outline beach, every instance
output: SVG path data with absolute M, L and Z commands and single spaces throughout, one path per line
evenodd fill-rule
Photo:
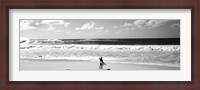
M 37 60 L 33 59 L 21 59 L 20 62 L 20 71 L 45 71 L 51 70 L 56 71 L 94 71 L 99 70 L 106 71 L 117 71 L 121 70 L 125 71 L 138 70 L 180 70 L 180 67 L 172 66 L 168 66 L 154 65 L 136 64 L 132 64 L 114 63 L 105 63 L 108 65 L 104 65 L 104 66 L 103 70 L 101 69 L 99 69 L 99 62 L 86 61 L 80 60 L 47 60 L 41 59 Z M 109 69 L 111 70 L 106 70 Z
M 180 46 L 178 45 L 22 45 L 20 51 L 20 68 L 26 66 L 26 64 L 29 64 L 30 68 L 32 64 L 38 66 L 35 63 L 41 64 L 41 68 L 42 64 L 47 65 L 53 64 L 50 62 L 54 62 L 54 64 L 61 64 L 65 66 L 75 66 L 70 68 L 78 68 L 82 69 L 83 68 L 88 69 L 84 66 L 88 66 L 86 65 L 90 63 L 92 65 L 89 67 L 94 67 L 94 68 L 98 67 L 99 61 L 99 57 L 103 57 L 103 61 L 110 64 L 106 66 L 106 67 L 110 68 L 107 66 L 113 65 L 114 69 L 120 70 L 124 68 L 124 70 L 135 70 L 135 65 L 152 66 L 158 66 L 179 67 L 180 70 Z M 56 69 L 58 65 L 52 65 L 52 70 Z M 145 68 L 141 67 L 141 70 L 145 70 L 149 68 Z M 77 66 L 76 64 L 80 65 L 85 64 L 87 64 L 83 66 Z M 73 65 L 64 65 L 63 64 L 69 64 L 69 63 Z M 159 67 L 155 68 L 152 68 L 157 70 L 158 68 Z M 29 67 L 26 68 L 28 71 Z M 116 66 L 114 65 L 120 65 L 118 66 L 114 67 Z M 79 62 L 81 63 L 76 63 Z
M 117 70 L 180 70 L 180 45 L 131 45 L 137 41 L 139 43 L 145 43 L 149 40 L 143 40 L 121 39 L 110 39 L 78 40 L 70 39 L 68 40 L 31 40 L 27 43 L 20 44 L 20 70 L 77 70 L 99 70 L 99 62 L 100 64 L 99 58 L 102 57 L 104 62 L 108 65 L 104 65 L 104 69 Z M 161 42 L 163 40 L 150 40 L 148 43 L 157 42 L 157 41 Z M 164 40 L 166 44 L 172 40 Z M 116 45 L 110 45 L 114 43 Z

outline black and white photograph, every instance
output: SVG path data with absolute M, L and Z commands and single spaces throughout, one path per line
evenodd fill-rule
M 19 42 L 20 46 L 19 51 L 20 55 L 19 68 L 20 71 L 86 71 L 122 71 L 145 70 L 180 70 L 181 65 L 180 52 L 180 19 L 20 19 L 19 22 Z
M 82 1 L 78 0 L 56 1 L 57 0 L 43 1 L 34 1 L 26 2 L 22 1 L 16 2 L 12 0 L 1 2 L 1 5 L 1 45 L 1 73 L 2 89 L 61 89 L 101 89 L 125 89 L 129 90 L 136 89 L 149 90 L 174 89 L 189 89 L 199 89 L 199 42 L 199 6 L 196 0 L 186 0 L 182 1 L 178 0 L 163 1 L 155 0 L 139 0 L 135 1 L 125 0 L 98 1 L 86 0 Z

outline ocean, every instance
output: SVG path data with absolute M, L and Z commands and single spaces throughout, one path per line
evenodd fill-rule
M 132 64 L 145 64 L 152 65 L 173 66 L 180 67 L 180 39 L 178 38 L 166 38 L 162 39 L 31 39 L 27 41 L 20 43 L 20 58 L 23 59 L 48 60 L 46 61 L 55 60 L 69 60 L 86 61 L 99 62 L 99 57 L 103 57 L 103 58 L 106 63 L 111 63 Z
M 154 38 L 150 39 L 149 38 L 147 39 L 30 39 L 29 45 L 30 44 L 40 44 L 44 45 L 45 44 L 57 45 L 70 44 L 74 44 L 91 45 L 180 45 L 180 38 L 160 38 L 152 39 Z

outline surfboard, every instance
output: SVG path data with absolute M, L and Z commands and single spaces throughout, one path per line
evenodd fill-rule
M 110 69 L 100 69 L 103 70 L 112 70 Z

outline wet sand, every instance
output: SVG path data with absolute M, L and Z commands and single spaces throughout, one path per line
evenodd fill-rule
M 51 71 L 64 71 L 68 70 L 83 71 L 91 71 L 102 70 L 100 69 L 99 68 L 99 63 L 97 62 L 87 61 L 83 61 L 61 60 L 41 60 L 27 59 L 24 59 L 20 60 L 20 71 L 36 71 L 40 70 Z M 103 70 L 105 70 L 110 69 L 111 71 L 116 70 L 114 71 L 123 70 L 129 71 L 132 70 L 180 70 L 180 67 L 165 66 L 153 65 L 134 64 L 123 64 L 107 63 L 107 65 L 104 65 Z

